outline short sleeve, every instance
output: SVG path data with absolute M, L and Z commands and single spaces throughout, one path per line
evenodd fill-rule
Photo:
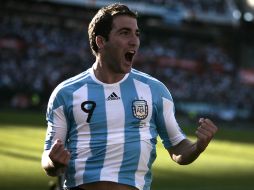
M 60 139 L 64 143 L 66 139 L 67 129 L 67 122 L 66 117 L 64 113 L 64 103 L 63 98 L 58 88 L 60 87 L 58 87 L 52 93 L 48 103 L 47 111 L 46 115 L 47 125 L 47 129 L 45 141 L 44 150 L 49 150 L 56 139 Z
M 183 133 L 176 120 L 175 115 L 175 110 L 174 103 L 172 97 L 170 93 L 164 84 L 160 83 L 160 84 L 157 89 L 156 109 L 157 113 L 156 115 L 157 129 L 159 135 L 165 148 L 169 148 L 177 144 L 186 138 L 185 134 Z

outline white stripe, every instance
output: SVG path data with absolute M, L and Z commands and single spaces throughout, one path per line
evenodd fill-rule
M 85 79 L 90 76 L 89 73 L 85 72 L 87 73 L 82 73 L 66 80 L 67 81 L 62 82 L 62 86 L 65 87 L 69 86 L 80 81 Z M 83 75 L 85 76 L 82 76 Z M 82 78 L 79 78 L 80 77 Z
M 47 111 L 49 114 L 49 109 L 52 109 L 53 108 L 53 104 L 55 100 L 56 96 L 61 89 L 62 89 L 63 85 L 63 83 L 60 84 L 55 88 L 50 97 L 48 102 Z
M 159 82 L 159 80 L 151 76 L 146 73 L 144 73 L 140 71 L 133 69 L 132 68 L 132 73 L 140 76 L 144 76 L 143 77 L 151 79 L 151 80 Z
M 143 121 L 142 119 L 142 123 L 146 123 L 139 129 L 140 135 L 141 150 L 140 157 L 137 171 L 135 174 L 135 180 L 137 184 L 143 188 L 139 189 L 143 189 L 145 182 L 144 176 L 149 169 L 147 165 L 150 159 L 150 154 L 152 149 L 152 145 L 150 144 L 150 140 L 152 136 L 150 132 L 150 122 L 152 114 L 152 94 L 149 86 L 146 84 L 142 82 L 138 81 L 134 79 L 134 82 L 138 97 L 139 100 L 146 100 L 148 105 L 148 115 Z
M 106 112 L 107 122 L 107 144 L 104 165 L 101 171 L 101 180 L 109 180 L 116 181 L 117 183 L 118 177 L 118 173 L 119 173 L 122 162 L 124 149 L 124 135 L 125 127 L 124 129 L 125 121 L 125 116 L 124 107 L 123 103 L 121 99 L 115 100 L 106 100 L 113 92 L 119 97 L 121 97 L 120 87 L 119 84 L 118 85 L 110 86 L 104 86 Z M 114 142 L 118 142 L 115 145 Z
M 49 120 L 48 125 L 46 136 L 46 141 L 50 140 L 50 137 L 54 136 L 53 137 L 51 141 L 52 145 L 54 143 L 56 139 L 60 139 L 63 142 L 65 142 L 67 130 L 66 119 L 63 110 L 63 106 L 61 106 L 54 110 L 53 111 L 53 122 L 52 124 Z M 46 148 L 46 143 L 44 148 Z
M 138 94 L 138 99 L 140 100 L 144 100 L 147 102 L 148 108 L 148 116 L 143 120 L 141 122 L 143 126 L 143 127 L 140 128 L 140 135 L 141 139 L 151 139 L 152 137 L 150 131 L 150 122 L 152 114 L 152 94 L 149 85 L 148 85 L 144 83 L 134 79 L 134 82 L 137 94 Z
M 178 124 L 175 118 L 174 111 L 174 106 L 172 101 L 165 98 L 161 98 L 163 99 L 163 115 L 165 120 L 166 130 L 167 128 L 167 133 L 169 137 L 169 139 L 172 145 L 176 145 L 177 144 L 186 137 L 182 134 Z
M 55 88 L 50 97 L 48 104 L 47 111 L 49 111 L 48 109 L 53 107 L 52 104 L 53 106 L 53 101 L 54 101 L 57 94 L 61 89 L 70 85 L 74 83 L 82 80 L 88 77 L 90 75 L 86 74 L 81 78 L 78 77 L 82 76 L 82 74 L 85 74 L 83 73 L 68 79 L 65 81 L 61 83 Z
M 78 185 L 83 183 L 83 173 L 85 166 L 86 161 L 89 156 L 91 155 L 91 151 L 89 145 L 91 137 L 90 133 L 90 129 L 89 125 L 86 121 L 88 114 L 82 111 L 81 108 L 81 104 L 86 100 L 88 100 L 88 89 L 87 85 L 85 85 L 73 93 L 73 111 L 75 122 L 75 123 L 79 125 L 76 126 L 78 136 L 77 137 L 77 158 L 75 162 L 75 172 L 76 170 L 75 177 L 76 181 L 75 184 Z
M 153 148 L 150 142 L 150 140 L 143 140 L 139 143 L 141 143 L 141 152 L 139 162 L 138 168 L 136 173 L 135 174 L 135 181 L 138 188 L 139 186 L 139 189 L 143 189 L 145 184 L 145 180 L 144 178 L 146 174 L 149 169 L 147 165 L 148 165 L 150 158 L 151 152 Z

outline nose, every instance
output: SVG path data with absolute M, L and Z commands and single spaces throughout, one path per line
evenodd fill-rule
M 131 35 L 131 36 L 129 40 L 129 45 L 133 47 L 139 47 L 140 43 L 140 39 L 139 36 L 138 36 L 135 34 Z

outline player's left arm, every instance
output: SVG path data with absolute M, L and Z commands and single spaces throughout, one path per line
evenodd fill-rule
M 196 135 L 197 139 L 196 142 L 191 142 L 190 140 L 186 139 L 183 140 L 179 143 L 178 144 L 167 149 L 172 159 L 179 164 L 184 165 L 190 164 L 191 163 L 198 158 L 200 154 L 204 151 L 210 142 L 213 138 L 218 129 L 216 125 L 209 119 L 200 118 L 199 121 L 199 126 L 196 131 Z

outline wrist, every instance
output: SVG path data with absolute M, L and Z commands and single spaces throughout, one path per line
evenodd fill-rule
M 43 155 L 41 165 L 42 163 L 42 168 L 43 168 L 48 176 L 50 176 L 54 177 L 62 174 L 65 170 L 65 166 L 57 166 L 57 164 L 54 164 L 54 163 L 50 158 L 47 153 L 43 153 L 45 154 Z
M 202 152 L 207 148 L 201 145 L 197 142 L 194 144 L 195 148 L 194 148 L 197 155 L 198 153 L 198 155 L 202 153 Z
M 47 174 L 47 175 L 55 177 L 56 176 L 58 176 L 64 173 L 65 171 L 65 167 L 57 167 L 59 168 L 52 166 L 48 166 L 50 167 L 45 168 L 45 170 Z

